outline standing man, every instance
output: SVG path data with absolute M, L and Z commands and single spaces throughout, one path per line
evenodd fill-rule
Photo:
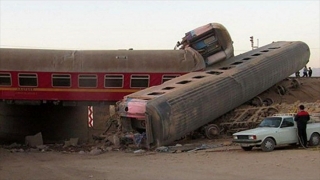
M 313 76 L 312 75 L 312 70 L 310 66 L 308 72 L 309 77 Z
M 310 116 L 308 112 L 303 109 L 305 109 L 304 105 L 301 105 L 300 104 L 298 113 L 296 115 L 294 120 L 296 121 L 298 130 L 298 134 L 300 145 L 306 148 L 307 148 L 307 135 L 306 131 L 307 123 L 310 119 Z
M 303 69 L 303 76 L 301 77 L 308 77 L 308 70 L 306 65 Z

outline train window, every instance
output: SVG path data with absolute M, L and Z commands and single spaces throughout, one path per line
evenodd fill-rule
M 19 86 L 23 86 L 36 87 L 38 85 L 37 80 L 37 75 L 35 74 L 20 74 L 18 75 L 19 81 Z
M 161 95 L 165 93 L 166 92 L 151 92 L 153 93 L 149 93 L 148 95 L 152 95 L 156 96 L 157 95 Z
M 166 87 L 161 90 L 170 90 L 176 88 L 174 87 Z
M 88 88 L 93 87 L 91 88 L 97 87 L 97 75 L 79 75 L 79 87 L 84 87 Z
M 55 87 L 70 87 L 71 85 L 71 76 L 67 74 L 53 74 L 52 77 L 52 86 Z
M 174 78 L 178 77 L 180 75 L 163 75 L 162 79 L 162 83 L 163 83 Z
M 229 66 L 230 67 L 224 67 L 218 68 L 221 70 L 227 70 L 233 68 Z
M 235 62 L 230 65 L 237 65 L 243 63 L 241 62 Z
M 11 74 L 7 73 L 0 73 L 0 86 L 11 86 Z
M 105 75 L 105 87 L 110 88 L 119 88 L 123 87 L 123 75 Z
M 252 58 L 244 58 L 241 60 L 250 60 Z
M 131 78 L 131 87 L 134 88 L 144 88 L 149 86 L 149 76 L 147 75 L 132 75 Z
M 217 75 L 222 74 L 222 72 L 214 71 L 209 71 L 205 73 L 210 74 Z
M 269 50 L 261 50 L 263 51 L 259 51 L 262 52 L 269 52 Z
M 189 80 L 186 80 L 178 82 L 175 84 L 186 84 L 192 82 Z
M 200 79 L 206 77 L 204 76 L 199 76 L 201 75 L 197 76 L 191 77 L 195 79 Z
M 257 53 L 255 54 L 251 55 L 253 56 L 259 56 L 261 54 Z

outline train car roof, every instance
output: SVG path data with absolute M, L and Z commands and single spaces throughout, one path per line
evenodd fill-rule
M 206 68 L 203 58 L 196 52 L 189 49 L 187 50 L 78 50 L 55 50 L 33 49 L 20 49 L 0 48 L 0 71 L 34 71 L 69 72 L 142 72 L 177 72 L 175 73 L 195 71 Z

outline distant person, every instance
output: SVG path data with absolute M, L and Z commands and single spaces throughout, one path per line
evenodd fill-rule
M 308 112 L 303 109 L 305 109 L 304 105 L 300 105 L 298 111 L 298 112 L 295 117 L 294 120 L 297 124 L 298 132 L 299 141 L 301 146 L 307 148 L 307 133 L 306 131 L 307 123 L 310 119 L 310 116 Z
M 301 77 L 308 77 L 308 70 L 306 66 L 305 66 L 303 70 L 303 76 Z
M 310 66 L 308 72 L 309 77 L 313 76 L 312 75 L 312 70 Z
M 300 72 L 298 70 L 295 74 L 296 77 L 300 77 Z

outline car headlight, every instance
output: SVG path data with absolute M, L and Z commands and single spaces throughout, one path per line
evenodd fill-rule
M 249 134 L 248 139 L 253 140 L 257 139 L 256 135 L 250 135 Z
M 239 138 L 235 135 L 234 134 L 233 139 L 237 139 Z

